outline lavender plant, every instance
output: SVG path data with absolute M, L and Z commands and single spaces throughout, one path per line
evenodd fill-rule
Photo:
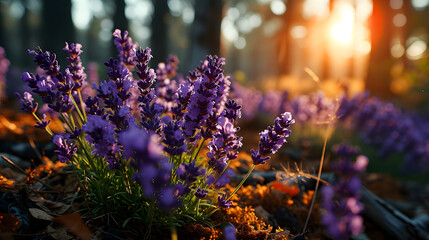
M 6 77 L 6 74 L 9 68 L 10 63 L 8 59 L 6 58 L 6 54 L 4 48 L 0 46 L 0 100 L 4 98 L 5 96 Z
M 289 128 L 294 122 L 290 113 L 286 112 L 276 119 L 274 124 L 262 132 L 258 150 L 252 150 L 253 165 L 247 175 L 231 194 L 224 188 L 229 182 L 229 177 L 234 174 L 228 164 L 236 158 L 243 139 L 238 136 L 237 122 L 241 115 L 241 105 L 229 98 L 230 80 L 223 72 L 225 59 L 209 55 L 186 79 L 176 76 L 178 60 L 171 56 L 166 63 L 160 63 L 156 71 L 150 68 L 151 49 L 138 48 L 126 31 L 122 35 L 119 29 L 112 34 L 119 53 L 119 59 L 110 58 L 106 63 L 108 79 L 98 85 L 93 83 L 95 95 L 90 95 L 85 73 L 80 57 L 82 45 L 76 43 L 66 44 L 64 49 L 69 55 L 67 68 L 62 72 L 55 54 L 47 51 L 29 51 L 35 62 L 44 71 L 44 75 L 23 72 L 22 78 L 45 105 L 63 121 L 64 132 L 53 132 L 49 127 L 52 118 L 45 114 L 40 119 L 37 105 L 31 93 L 17 94 L 22 104 L 22 109 L 35 117 L 37 127 L 46 129 L 57 148 L 56 153 L 60 161 L 69 163 L 69 167 L 79 176 L 86 214 L 98 216 L 106 222 L 124 227 L 130 224 L 143 224 L 146 237 L 151 232 L 152 226 L 173 228 L 191 221 L 197 221 L 210 225 L 208 219 L 217 210 L 231 206 L 231 198 L 241 186 L 256 165 L 265 163 L 286 141 L 291 132 Z M 209 151 L 205 157 L 199 153 L 206 145 Z
M 355 163 L 352 162 L 352 158 L 358 154 L 359 150 L 346 144 L 334 146 L 334 151 L 339 157 L 339 161 L 332 164 L 333 171 L 335 170 L 337 178 L 336 182 L 326 186 L 322 190 L 323 200 L 322 204 L 325 211 L 322 218 L 322 222 L 326 227 L 326 231 L 335 239 L 348 239 L 352 235 L 358 235 L 361 231 L 363 227 L 363 219 L 359 214 L 363 209 L 363 204 L 359 202 L 360 196 L 359 191 L 363 185 L 358 177 L 358 173 L 364 172 L 368 163 L 368 158 L 362 155 L 357 156 Z

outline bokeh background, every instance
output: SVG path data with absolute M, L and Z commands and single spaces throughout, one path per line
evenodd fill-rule
M 428 107 L 428 65 L 427 50 L 429 22 L 429 0 L 386 0 L 382 1 L 358 0 L 166 0 L 0 0 L 0 46 L 4 47 L 11 63 L 7 78 L 7 93 L 10 97 L 20 86 L 19 76 L 22 71 L 35 69 L 32 60 L 25 51 L 39 47 L 56 53 L 63 66 L 65 54 L 62 50 L 65 41 L 82 43 L 84 52 L 82 57 L 85 66 L 92 61 L 99 65 L 100 80 L 104 79 L 102 63 L 117 53 L 112 41 L 112 32 L 117 28 L 129 31 L 134 40 L 142 47 L 149 46 L 153 49 L 154 65 L 165 60 L 169 54 L 177 55 L 181 62 L 178 70 L 184 75 L 198 64 L 206 54 L 216 54 L 227 58 L 226 72 L 233 75 L 235 80 L 265 91 L 270 89 L 287 90 L 293 94 L 307 93 L 321 87 L 329 97 L 330 86 L 340 83 L 347 86 L 351 93 L 367 89 L 373 95 L 425 113 L 429 112 Z M 322 84 L 315 84 L 314 77 L 319 78 Z

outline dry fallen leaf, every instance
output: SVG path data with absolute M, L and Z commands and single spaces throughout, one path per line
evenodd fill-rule
M 84 240 L 89 240 L 91 239 L 93 235 L 92 233 L 82 221 L 82 220 L 79 213 L 74 213 L 66 215 L 65 215 L 58 217 L 53 218 L 52 221 L 60 224 L 67 228 L 68 231 L 74 234 L 80 238 Z
M 29 210 L 31 214 L 34 218 L 44 220 L 51 221 L 53 217 L 44 211 L 40 209 L 36 208 L 29 208 Z
M 38 207 L 47 213 L 55 216 L 59 216 L 63 214 L 69 209 L 71 208 L 71 205 L 68 205 L 61 202 L 56 202 L 41 198 L 37 197 L 29 197 L 29 199 L 35 203 Z

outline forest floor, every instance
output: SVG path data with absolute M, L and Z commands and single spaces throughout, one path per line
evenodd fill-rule
M 34 122 L 31 116 L 2 108 L 0 112 L 0 155 L 4 156 L 0 161 L 0 239 L 74 239 L 78 237 L 85 239 L 94 235 L 98 239 L 126 239 L 135 234 L 130 229 L 108 228 L 95 219 L 90 219 L 79 214 L 79 209 L 85 207 L 83 202 L 78 200 L 79 188 L 77 177 L 64 169 L 65 164 L 59 162 L 53 153 L 54 147 L 49 141 L 49 135 L 33 127 Z M 284 151 L 268 165 L 258 166 L 234 198 L 234 204 L 230 209 L 217 212 L 213 217 L 213 229 L 197 223 L 178 229 L 178 239 L 222 239 L 223 235 L 220 226 L 222 222 L 231 222 L 237 229 L 237 239 L 291 239 L 300 234 L 307 216 L 311 199 L 314 193 L 315 180 L 308 175 L 307 168 L 313 171 L 319 164 L 318 159 L 308 160 L 303 167 L 297 160 L 306 152 L 306 142 L 302 141 L 299 146 L 292 144 L 293 151 Z M 384 174 L 368 173 L 363 176 L 364 186 L 409 218 L 414 219 L 429 212 L 429 188 L 428 184 L 406 181 Z M 320 193 L 319 193 L 309 222 L 307 239 L 330 239 L 321 223 Z M 357 239 L 391 239 L 386 229 L 364 216 L 364 232 Z M 237 174 L 232 180 L 231 187 L 238 183 L 247 171 L 251 161 L 248 154 L 241 153 L 238 160 L 231 165 Z M 287 188 L 281 187 L 284 180 L 278 178 L 278 174 L 286 171 L 296 180 Z M 249 138 L 247 148 L 255 147 L 258 135 L 251 137 L 251 133 L 244 133 Z M 169 239 L 170 235 L 165 232 L 155 237 Z M 53 128 L 61 126 L 54 122 Z M 330 168 L 326 167 L 328 173 Z

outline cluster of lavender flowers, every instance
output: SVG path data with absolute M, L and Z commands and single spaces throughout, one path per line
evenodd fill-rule
M 329 119 L 329 115 L 335 112 L 335 108 L 336 104 L 335 100 L 325 97 L 323 93 L 321 92 L 311 95 L 299 95 L 290 101 L 288 91 L 283 91 L 271 90 L 264 93 L 258 90 L 247 88 L 238 83 L 234 83 L 233 88 L 233 93 L 238 102 L 242 103 L 246 112 L 243 112 L 243 117 L 249 119 L 253 118 L 258 112 L 268 113 L 274 116 L 276 116 L 287 110 L 291 111 L 297 121 L 302 123 L 310 121 L 313 122 L 325 122 Z
M 225 59 L 210 55 L 185 78 L 177 74 L 179 60 L 171 55 L 165 63 L 159 63 L 157 69 L 150 69 L 151 49 L 138 47 L 132 40 L 127 31 L 116 30 L 113 34 L 115 44 L 119 52 L 119 59 L 110 58 L 106 63 L 108 79 L 98 85 L 93 83 L 93 90 L 89 89 L 90 85 L 86 81 L 86 75 L 80 57 L 82 45 L 76 43 L 66 44 L 64 49 L 68 54 L 69 66 L 62 72 L 54 53 L 40 50 L 28 52 L 34 58 L 34 62 L 43 70 L 43 74 L 23 73 L 22 78 L 48 109 L 47 113 L 56 113 L 64 123 L 64 132 L 54 132 L 49 128 L 50 120 L 47 114 L 43 114 L 42 120 L 37 114 L 38 104 L 31 93 L 17 94 L 21 102 L 21 108 L 35 117 L 37 121 L 36 127 L 47 129 L 58 149 L 56 151 L 61 162 L 69 162 L 84 174 L 88 171 L 96 173 L 86 176 L 96 182 L 92 186 L 96 185 L 100 178 L 115 179 L 122 179 L 125 185 L 124 189 L 131 194 L 141 194 L 145 201 L 162 209 L 179 209 L 193 212 L 197 215 L 212 212 L 219 206 L 227 208 L 231 205 L 230 199 L 242 184 L 244 180 L 233 193 L 228 195 L 222 188 L 229 183 L 229 179 L 234 173 L 229 166 L 230 162 L 237 158 L 239 148 L 242 146 L 242 138 L 237 135 L 238 129 L 237 124 L 242 108 L 237 102 L 229 98 L 231 79 L 223 74 Z M 255 165 L 262 164 L 284 144 L 291 132 L 288 128 L 295 122 L 289 112 L 285 112 L 275 120 L 275 124 L 260 134 L 261 140 L 258 150 L 252 150 L 253 167 L 249 171 L 249 175 Z M 200 150 L 206 144 L 209 150 L 205 158 L 199 156 Z M 118 197 L 115 191 L 115 197 L 99 198 L 100 202 Z M 138 184 L 140 190 L 133 192 L 133 184 Z M 201 207 L 208 211 L 198 211 Z
M 394 154 L 403 153 L 404 155 L 406 170 L 418 170 L 420 171 L 429 169 L 429 133 L 426 128 L 428 120 L 421 116 L 411 114 L 403 111 L 389 102 L 384 102 L 375 97 L 370 97 L 366 92 L 355 96 L 349 99 L 343 98 L 339 109 L 338 110 L 338 115 L 342 121 L 348 121 L 352 128 L 359 131 L 361 137 L 366 144 L 376 147 L 380 156 L 384 158 Z
M 4 48 L 0 46 L 0 99 L 4 98 L 5 96 L 6 77 L 6 74 L 9 68 L 10 63 L 8 59 L 6 58 L 6 54 Z
M 339 161 L 332 164 L 332 168 L 336 173 L 336 181 L 326 186 L 322 189 L 322 193 L 323 199 L 322 206 L 325 212 L 322 217 L 322 224 L 326 226 L 326 231 L 335 239 L 348 239 L 352 235 L 358 235 L 361 231 L 363 227 L 363 219 L 359 214 L 363 209 L 363 205 L 360 201 L 360 191 L 362 184 L 359 178 L 358 174 L 365 171 L 368 162 L 368 158 L 362 155 L 357 156 L 354 164 L 352 161 L 352 157 L 356 156 L 359 152 L 357 148 L 345 144 L 343 145 L 338 145 L 333 147 L 333 151 L 339 156 Z
M 375 97 L 370 97 L 366 91 L 349 98 L 344 96 L 340 99 L 339 108 L 336 115 L 344 125 L 344 127 L 357 131 L 366 144 L 377 148 L 380 157 L 385 158 L 396 153 L 400 153 L 404 154 L 406 171 L 417 170 L 429 170 L 429 134 L 426 127 L 428 119 L 421 116 L 414 115 L 403 111 L 389 102 L 382 101 Z M 237 101 L 243 103 L 243 109 L 253 109 L 253 114 L 242 114 L 246 118 L 252 118 L 257 111 L 278 115 L 286 109 L 290 109 L 296 120 L 301 123 L 311 122 L 316 123 L 322 123 L 328 121 L 330 117 L 335 111 L 338 105 L 336 100 L 325 97 L 322 92 L 314 95 L 299 95 L 289 101 L 287 92 L 274 91 L 270 91 L 264 94 L 256 90 L 248 89 L 234 82 L 233 93 L 238 98 Z

